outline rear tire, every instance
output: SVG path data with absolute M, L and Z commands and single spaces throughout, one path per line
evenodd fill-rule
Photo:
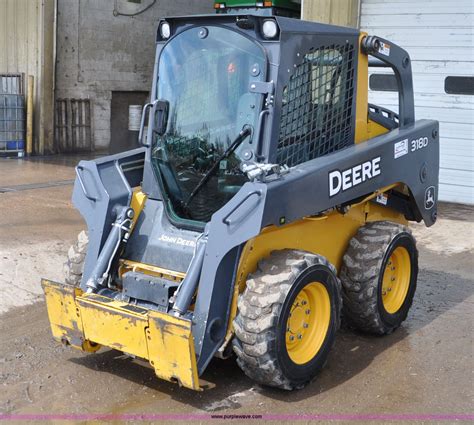
M 64 267 L 65 282 L 70 285 L 74 286 L 79 287 L 81 282 L 83 273 L 86 254 L 89 241 L 88 233 L 85 231 L 81 231 L 78 235 L 76 243 L 69 248 L 68 253 L 68 257 Z
M 257 271 L 248 277 L 246 290 L 239 296 L 238 307 L 239 311 L 234 321 L 235 336 L 233 340 L 233 348 L 237 356 L 237 363 L 247 376 L 261 384 L 288 390 L 300 389 L 313 378 L 325 364 L 330 350 L 334 343 L 336 333 L 340 325 L 340 313 L 342 304 L 340 283 L 337 277 L 335 268 L 323 257 L 300 251 L 285 250 L 271 253 L 270 257 L 259 262 Z
M 365 332 L 381 335 L 392 333 L 406 318 L 415 294 L 418 270 L 418 252 L 416 248 L 416 241 L 407 227 L 399 224 L 388 222 L 373 222 L 361 227 L 357 233 L 351 240 L 343 261 L 340 276 L 343 288 L 343 311 L 344 321 L 349 326 Z

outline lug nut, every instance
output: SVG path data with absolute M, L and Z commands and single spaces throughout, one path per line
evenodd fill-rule
M 304 323 L 303 326 L 303 328 L 307 329 L 309 326 L 307 323 Z
M 302 335 L 301 334 L 297 334 L 299 335 L 297 336 L 300 341 L 302 339 Z
M 312 312 L 310 311 L 312 310 L 308 309 L 304 312 L 308 315 Z
M 292 335 L 289 337 L 290 341 L 294 341 L 294 336 Z
M 307 301 L 303 300 L 302 303 L 303 306 L 307 304 Z

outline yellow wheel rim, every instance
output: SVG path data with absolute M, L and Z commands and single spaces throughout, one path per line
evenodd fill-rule
M 386 311 L 391 314 L 395 313 L 400 309 L 404 302 L 409 289 L 411 272 L 411 263 L 410 256 L 406 248 L 400 246 L 395 249 L 391 255 L 388 261 L 384 271 L 382 283 L 382 297 L 383 305 Z
M 287 323 L 286 334 L 286 346 L 289 357 L 295 364 L 304 364 L 312 360 L 316 355 L 323 344 L 329 327 L 331 315 L 331 307 L 329 294 L 325 286 L 318 282 L 312 282 L 305 286 L 297 295 L 291 307 Z

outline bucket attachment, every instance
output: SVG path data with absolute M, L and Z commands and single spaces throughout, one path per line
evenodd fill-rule
M 158 377 L 181 385 L 194 390 L 200 390 L 194 346 L 190 320 L 179 318 L 163 313 L 136 306 L 96 294 L 85 294 L 78 288 L 46 280 L 42 280 L 53 337 L 63 343 L 86 352 L 95 352 L 103 345 L 149 361 Z

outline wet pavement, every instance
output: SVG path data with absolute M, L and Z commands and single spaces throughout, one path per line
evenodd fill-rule
M 94 355 L 85 355 L 52 342 L 45 307 L 41 297 L 40 277 L 62 280 L 62 264 L 69 246 L 83 227 L 81 216 L 73 209 L 70 199 L 76 157 L 35 160 L 0 160 L 0 188 L 10 188 L 0 193 L 0 289 L 2 296 L 0 323 L 0 413 L 31 415 L 38 420 L 52 414 L 84 415 L 60 418 L 88 421 L 88 414 L 110 413 L 123 416 L 123 422 L 154 422 L 165 419 L 180 419 L 184 422 L 210 422 L 204 415 L 215 414 L 254 415 L 281 415 L 279 422 L 306 423 L 318 418 L 321 423 L 372 422 L 451 423 L 473 412 L 473 323 L 474 283 L 473 272 L 474 208 L 452 205 L 441 205 L 439 222 L 430 230 L 420 225 L 414 226 L 420 249 L 420 270 L 417 294 L 407 321 L 394 334 L 384 337 L 373 337 L 341 329 L 327 366 L 312 384 L 300 391 L 290 393 L 260 387 L 244 376 L 233 360 L 213 360 L 202 378 L 208 383 L 205 391 L 197 393 L 157 379 L 150 368 L 115 351 L 102 351 Z M 185 418 L 172 415 L 192 415 Z M 122 422 L 114 416 L 112 422 Z

